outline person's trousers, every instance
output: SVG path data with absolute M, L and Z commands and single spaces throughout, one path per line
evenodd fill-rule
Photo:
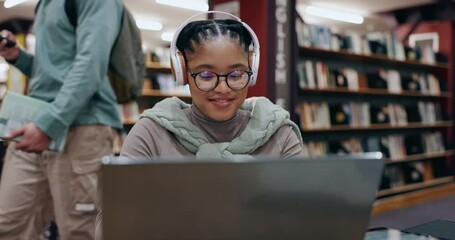
M 14 142 L 9 145 L 4 161 L 4 165 L 0 183 L 0 239 L 40 239 L 39 235 L 54 215 L 58 227 L 60 239 L 94 239 L 95 221 L 99 206 L 97 200 L 98 175 L 102 156 L 113 155 L 113 143 L 115 132 L 111 127 L 99 125 L 85 125 L 70 127 L 64 152 L 45 151 L 40 154 L 31 153 L 15 150 Z

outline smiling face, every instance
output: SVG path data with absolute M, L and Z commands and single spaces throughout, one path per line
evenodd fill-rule
M 217 36 L 219 37 L 205 39 L 201 44 L 194 44 L 194 51 L 186 51 L 186 58 L 188 70 L 188 81 L 193 103 L 205 116 L 214 121 L 225 121 L 231 119 L 236 115 L 239 108 L 245 100 L 248 92 L 248 87 L 235 91 L 229 88 L 224 77 L 221 77 L 219 82 L 216 88 L 208 92 L 201 91 L 196 87 L 194 79 L 190 74 L 190 71 L 196 73 L 206 71 L 213 72 L 219 74 L 226 74 L 236 70 L 249 71 L 248 58 L 248 54 L 238 42 L 225 36 Z

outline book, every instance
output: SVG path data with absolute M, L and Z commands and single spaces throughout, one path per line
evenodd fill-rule
M 405 106 L 406 115 L 407 115 L 408 122 L 421 122 L 422 120 L 422 118 L 420 114 L 418 105 L 416 104 L 413 104 Z
M 414 73 L 410 74 L 402 74 L 401 84 L 403 90 L 414 91 L 419 91 L 421 90 L 419 80 L 419 76 L 417 73 Z
M 374 105 L 370 106 L 370 117 L 371 123 L 376 124 L 381 124 L 390 123 L 390 115 L 388 107 L 388 105 Z
M 331 125 L 349 125 L 351 121 L 351 113 L 349 104 L 343 103 L 342 104 L 338 104 L 330 105 L 329 108 L 330 121 Z
M 361 140 L 357 138 L 349 138 L 351 139 L 346 139 L 339 141 L 329 141 L 328 145 L 329 149 L 329 153 L 337 154 L 340 155 L 351 154 L 360 153 L 364 152 L 363 147 L 361 143 Z
M 388 83 L 386 79 L 387 79 L 387 72 L 383 70 L 379 70 L 381 71 L 371 73 L 367 73 L 367 78 L 368 84 L 367 82 L 368 88 L 383 89 L 388 89 Z
M 409 155 L 420 154 L 424 153 L 424 149 L 422 137 L 420 134 L 408 134 L 410 135 L 406 135 L 404 140 L 407 154 Z
M 13 139 L 9 139 L 5 137 L 7 133 L 33 121 L 36 116 L 41 112 L 50 106 L 50 103 L 44 101 L 20 94 L 14 92 L 8 91 L 3 98 L 1 107 L 0 112 L 0 138 L 7 140 L 19 141 L 23 138 L 20 136 Z M 53 139 L 48 149 L 52 151 L 62 151 L 64 147 L 66 140 L 66 130 L 65 133 L 57 139 Z
M 348 80 L 346 76 L 343 72 L 338 70 L 339 69 L 331 69 L 333 70 L 329 70 L 330 76 L 330 86 L 334 86 L 342 88 L 347 88 L 348 86 Z
M 424 181 L 424 171 L 425 171 L 424 167 L 423 162 L 417 162 L 413 163 L 403 164 L 403 179 L 406 184 L 418 183 Z
M 382 181 L 380 189 L 389 189 L 400 186 L 404 185 L 404 179 L 403 174 L 399 166 L 394 165 L 385 166 L 384 173 L 383 179 L 384 177 L 383 183 Z

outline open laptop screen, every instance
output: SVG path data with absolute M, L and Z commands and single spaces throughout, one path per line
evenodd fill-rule
M 135 158 L 112 157 L 104 159 L 102 168 L 103 228 L 104 238 L 109 240 L 122 239 L 325 239 L 362 239 L 367 229 L 371 209 L 379 183 L 383 165 L 380 154 L 372 153 L 355 156 L 329 156 L 321 158 L 297 159 L 283 159 L 264 157 L 255 160 L 235 161 L 224 160 L 220 161 L 200 160 L 193 159 Z

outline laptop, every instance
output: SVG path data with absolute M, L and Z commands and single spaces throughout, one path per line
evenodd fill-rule
M 380 181 L 383 166 L 382 155 L 378 153 L 368 153 L 354 156 L 328 156 L 316 158 L 303 158 L 283 159 L 267 157 L 259 157 L 254 160 L 231 161 L 227 160 L 198 160 L 191 158 L 146 158 L 104 157 L 101 169 L 102 184 L 103 224 L 104 239 L 114 240 L 135 239 L 274 239 L 305 239 L 320 240 L 335 239 L 348 240 L 363 239 L 367 229 L 371 210 Z

